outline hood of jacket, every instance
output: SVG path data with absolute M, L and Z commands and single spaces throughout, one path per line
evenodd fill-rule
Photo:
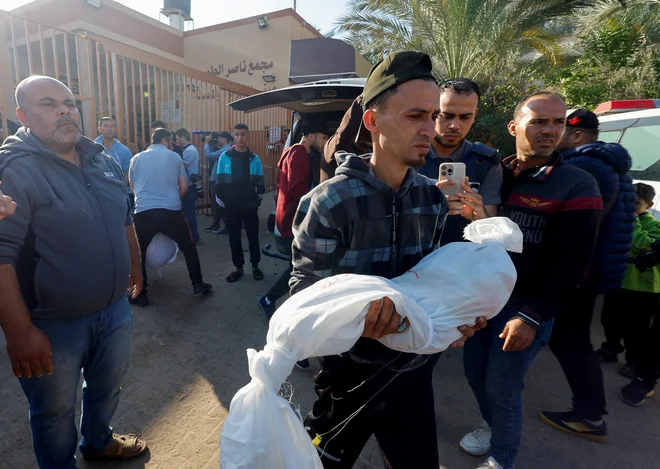
M 625 174 L 632 168 L 632 160 L 627 150 L 619 144 L 615 143 L 608 143 L 599 141 L 580 146 L 563 154 L 564 159 L 568 161 L 573 158 L 583 156 L 587 156 L 599 159 L 615 169 L 616 173 Z
M 370 166 L 369 161 L 372 155 L 371 153 L 360 155 L 340 151 L 334 155 L 339 166 L 335 174 L 336 176 L 343 175 L 361 180 L 374 189 L 379 192 L 394 197 L 400 197 L 406 195 L 412 186 L 417 175 L 417 170 L 410 167 L 398 192 L 393 189 L 384 182 L 377 178 Z

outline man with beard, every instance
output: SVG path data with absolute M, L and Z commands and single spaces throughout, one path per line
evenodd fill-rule
M 325 123 L 321 119 L 304 118 L 301 126 L 303 135 L 300 142 L 285 149 L 277 165 L 279 171 L 277 189 L 276 222 L 276 236 L 277 248 L 281 253 L 290 256 L 293 239 L 292 227 L 294 216 L 301 198 L 313 188 L 316 180 L 312 152 L 321 153 L 328 138 L 329 131 Z M 258 302 L 267 318 L 271 317 L 275 311 L 277 300 L 286 295 L 290 291 L 288 286 L 291 275 L 292 265 L 291 263 L 267 294 L 259 299 Z M 298 365 L 305 367 L 306 360 Z
M 470 142 L 466 138 L 475 121 L 481 92 L 477 84 L 465 78 L 454 78 L 440 83 L 440 114 L 436 122 L 436 135 L 420 173 L 434 180 L 438 180 L 440 164 L 448 162 L 463 162 L 466 166 L 466 174 L 469 180 L 469 184 L 473 191 L 481 195 L 486 210 L 492 217 L 496 214 L 501 200 L 500 193 L 503 171 L 500 163 L 501 159 L 496 150 L 483 144 Z M 463 241 L 463 229 L 472 221 L 461 216 L 461 206 L 457 195 L 448 196 L 450 210 L 441 240 L 442 245 L 452 242 Z
M 293 221 L 293 271 L 290 285 L 294 295 L 323 278 L 342 273 L 376 275 L 391 279 L 407 271 L 435 249 L 434 238 L 447 213 L 447 200 L 433 182 L 415 171 L 423 165 L 434 135 L 440 95 L 429 56 L 419 52 L 393 52 L 371 69 L 363 94 L 363 125 L 371 134 L 374 154 L 346 156 L 333 178 L 324 182 L 302 198 Z M 318 398 L 304 423 L 316 443 L 325 469 L 348 469 L 352 467 L 369 438 L 374 434 L 393 469 L 435 469 L 439 467 L 432 378 L 433 365 L 426 356 L 393 351 L 374 340 L 389 334 L 406 331 L 408 325 L 396 311 L 390 299 L 384 298 L 370 305 L 362 338 L 348 353 L 323 358 L 322 369 L 314 379 Z M 475 326 L 460 326 L 466 337 L 486 323 L 481 317 Z M 454 346 L 462 345 L 464 337 Z
M 130 214 L 124 177 L 118 164 L 103 152 L 103 146 L 81 136 L 81 119 L 72 92 L 60 82 L 50 77 L 34 76 L 21 82 L 16 89 L 17 113 L 23 127 L 0 148 L 0 177 L 3 189 L 17 204 L 14 215 L 0 222 L 0 325 L 5 335 L 10 362 L 28 400 L 34 449 L 38 468 L 75 469 L 78 434 L 75 421 L 75 406 L 81 371 L 83 380 L 80 451 L 85 459 L 129 459 L 146 451 L 146 442 L 136 435 L 114 435 L 110 422 L 115 412 L 129 363 L 132 315 L 125 289 L 130 286 L 134 299 L 142 289 L 140 254 Z
M 465 374 L 475 396 L 484 421 L 478 428 L 464 437 L 459 444 L 469 454 L 490 456 L 478 469 L 513 469 L 521 439 L 522 421 L 522 392 L 525 374 L 542 346 L 548 343 L 554 319 L 572 301 L 579 285 L 586 275 L 595 247 L 603 204 L 596 181 L 590 174 L 572 165 L 565 164 L 561 154 L 555 151 L 565 130 L 566 105 L 562 97 L 554 93 L 544 91 L 529 96 L 518 105 L 507 129 L 516 140 L 516 153 L 503 161 L 504 169 L 500 216 L 506 216 L 519 225 L 524 235 L 524 248 L 521 254 L 510 254 L 518 274 L 518 279 L 510 300 L 502 311 L 466 344 L 464 355 Z M 471 193 L 469 189 L 458 196 L 476 219 L 488 217 L 481 196 Z

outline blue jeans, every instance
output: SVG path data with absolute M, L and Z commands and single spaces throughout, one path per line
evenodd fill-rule
M 479 331 L 466 342 L 464 352 L 464 367 L 466 376 L 478 403 L 483 418 L 492 428 L 491 447 L 489 453 L 504 469 L 512 469 L 520 445 L 522 424 L 522 392 L 524 385 L 524 376 L 542 346 L 548 343 L 552 328 L 552 322 L 546 323 L 539 329 L 533 343 L 525 350 L 518 352 L 503 352 L 504 339 L 498 338 L 505 326 L 515 313 L 511 308 L 505 307 L 497 316 L 489 321 L 487 327 Z
M 122 385 L 128 368 L 130 353 L 132 314 L 127 298 L 123 298 L 105 309 L 81 318 L 65 320 L 35 320 L 34 324 L 48 336 L 52 348 L 53 375 L 18 379 L 29 402 L 30 421 L 36 458 L 40 469 L 74 469 L 76 462 L 75 454 L 78 437 L 75 419 L 75 406 L 81 371 L 83 371 L 81 431 L 80 451 L 84 454 L 104 451 L 111 441 L 112 431 L 110 423 L 117 406 Z
M 192 236 L 193 241 L 196 242 L 200 240 L 200 235 L 198 229 L 198 225 L 196 211 L 197 192 L 194 187 L 191 187 L 182 198 L 182 211 L 183 211 L 189 226 Z

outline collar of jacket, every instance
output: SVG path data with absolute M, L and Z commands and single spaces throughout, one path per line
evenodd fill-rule
M 61 160 L 55 153 L 45 147 L 42 143 L 29 129 L 22 127 L 15 135 L 8 138 L 3 145 L 12 145 L 17 143 L 29 146 L 32 151 L 36 151 L 45 155 Z M 84 136 L 79 140 L 75 147 L 81 157 L 85 157 L 92 158 L 104 151 L 103 145 L 99 144 Z
M 417 169 L 409 168 L 399 190 L 395 191 L 384 182 L 376 177 L 369 163 L 372 154 L 370 153 L 360 156 L 343 152 L 340 159 L 336 156 L 342 162 L 337 170 L 336 175 L 343 175 L 361 180 L 379 192 L 395 197 L 400 197 L 406 195 L 414 184 L 415 179 L 417 175 Z
M 562 155 L 556 151 L 552 153 L 552 158 L 546 165 L 530 168 L 522 172 L 521 175 L 540 181 L 544 181 L 550 174 L 554 168 L 563 164 L 564 163 Z M 514 154 L 501 161 L 505 169 L 513 171 L 517 165 L 517 155 Z

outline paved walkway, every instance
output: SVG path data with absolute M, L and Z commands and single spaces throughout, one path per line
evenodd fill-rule
M 162 279 L 152 273 L 150 297 L 153 306 L 134 310 L 134 335 L 131 367 L 114 423 L 116 431 L 144 434 L 150 444 L 150 453 L 137 461 L 118 463 L 79 463 L 79 469 L 195 469 L 218 468 L 220 431 L 233 394 L 249 381 L 245 348 L 260 348 L 265 342 L 267 323 L 255 301 L 275 282 L 285 265 L 281 262 L 265 259 L 262 266 L 267 278 L 264 282 L 254 282 L 248 274 L 236 284 L 228 285 L 224 278 L 232 270 L 227 237 L 203 234 L 203 243 L 199 248 L 205 279 L 214 284 L 217 292 L 206 298 L 193 297 L 182 258 L 162 271 Z M 529 372 L 524 397 L 525 416 L 523 442 L 517 464 L 517 469 L 585 469 L 614 467 L 641 469 L 658 469 L 660 462 L 660 399 L 652 400 L 642 408 L 633 408 L 619 401 L 618 390 L 626 381 L 617 375 L 615 365 L 604 366 L 610 415 L 607 419 L 611 434 L 610 443 L 600 444 L 565 436 L 543 425 L 538 418 L 539 409 L 561 410 L 570 404 L 570 394 L 558 365 L 548 350 L 543 350 Z M 481 460 L 464 454 L 458 447 L 458 440 L 480 422 L 476 405 L 462 372 L 461 350 L 452 350 L 443 355 L 435 371 L 436 411 L 441 462 L 448 469 L 474 469 Z M 32 469 L 36 467 L 32 451 L 25 399 L 11 371 L 4 349 L 4 338 L 0 338 L 0 469 Z M 312 376 L 318 366 L 315 361 L 311 370 L 295 370 L 290 379 L 296 390 L 295 400 L 305 409 L 309 409 L 313 398 Z M 365 450 L 355 469 L 382 469 L 373 441 Z M 601 343 L 600 326 L 594 324 L 595 343 Z M 210 220 L 202 216 L 199 228 L 204 228 Z M 262 234 L 263 245 L 271 235 Z M 270 207 L 262 207 L 262 215 L 266 215 Z

